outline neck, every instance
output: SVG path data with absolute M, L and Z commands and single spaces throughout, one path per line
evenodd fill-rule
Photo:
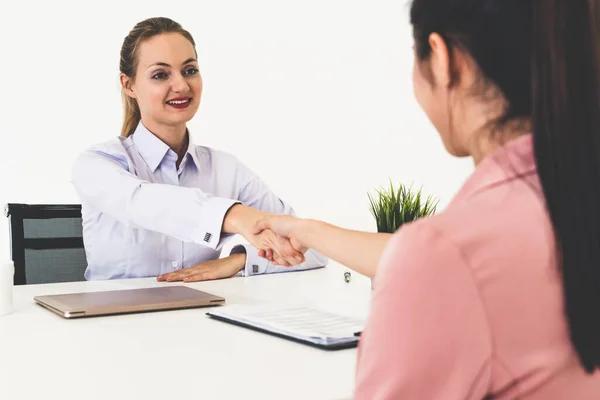
M 154 124 L 151 120 L 148 124 L 142 118 L 142 122 L 146 128 L 167 145 L 178 155 L 177 166 L 181 162 L 187 151 L 189 143 L 189 139 L 185 123 L 173 126 L 167 125 L 162 125 Z
M 532 131 L 531 119 L 526 118 L 510 121 L 500 126 L 490 121 L 490 116 L 495 116 L 499 118 L 505 110 L 505 104 L 496 102 L 485 104 L 486 103 L 464 104 L 460 117 L 462 138 L 464 155 L 470 156 L 476 166 L 483 160 L 493 153 L 500 147 L 512 140 Z
M 472 158 L 474 163 L 476 166 L 482 161 L 508 142 L 531 132 L 531 124 L 527 121 L 516 121 L 512 123 L 508 123 L 505 127 L 497 129 L 492 128 L 478 131 L 477 134 L 472 137 L 471 144 L 469 147 L 469 153 Z

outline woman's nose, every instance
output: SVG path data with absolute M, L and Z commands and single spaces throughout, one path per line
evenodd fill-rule
M 189 90 L 189 86 L 185 79 L 182 75 L 177 75 L 173 81 L 172 87 L 172 91 L 178 93 L 184 93 L 188 91 Z

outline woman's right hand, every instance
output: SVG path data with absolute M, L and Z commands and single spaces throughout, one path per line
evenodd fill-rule
M 272 214 L 266 213 L 241 204 L 237 204 L 232 206 L 226 215 L 223 225 L 223 231 L 230 233 L 236 233 L 241 235 L 252 245 L 263 252 L 269 251 L 270 256 L 269 260 L 277 265 L 288 266 L 298 265 L 305 261 L 303 253 L 294 247 L 288 238 L 282 235 L 279 235 L 271 229 L 262 229 L 256 233 L 255 229 L 256 223 L 263 218 Z
M 301 253 L 305 253 L 308 249 L 306 245 L 300 241 L 298 234 L 305 220 L 289 215 L 279 215 L 271 214 L 261 219 L 254 225 L 253 232 L 255 234 L 261 234 L 264 232 L 272 231 L 280 237 L 288 240 L 293 249 Z M 277 252 L 275 248 L 269 248 L 265 249 L 260 246 L 259 255 L 278 265 L 282 265 L 277 261 Z
M 303 253 L 297 249 L 291 244 L 290 240 L 279 235 L 269 229 L 265 229 L 260 232 L 252 235 L 254 238 L 249 240 L 259 251 L 259 256 L 266 258 L 274 264 L 282 266 L 289 266 L 301 264 L 305 261 Z

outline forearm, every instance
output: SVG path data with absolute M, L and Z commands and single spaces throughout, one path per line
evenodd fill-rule
M 158 276 L 157 279 L 160 282 L 172 282 L 176 281 L 191 282 L 228 278 L 233 276 L 240 272 L 244 267 L 246 258 L 245 254 L 234 254 L 227 257 L 205 261 L 190 267 Z
M 304 220 L 293 235 L 295 240 L 307 247 L 311 248 L 328 257 L 368 277 L 374 277 L 381 255 L 392 235 L 385 233 L 373 233 L 348 230 L 316 220 Z
M 238 254 L 231 254 L 230 256 L 226 257 L 223 258 L 224 262 L 227 262 L 231 267 L 237 271 L 236 273 L 244 269 L 246 262 L 246 254 L 240 253 Z
M 110 217 L 129 227 L 146 229 L 185 241 L 205 245 L 215 249 L 221 244 L 221 229 L 224 216 L 236 200 L 217 197 L 196 188 L 149 182 L 141 179 L 129 171 L 125 160 L 116 161 L 109 157 L 92 152 L 87 152 L 79 158 L 75 164 L 72 179 L 74 186 L 80 197 L 82 204 Z

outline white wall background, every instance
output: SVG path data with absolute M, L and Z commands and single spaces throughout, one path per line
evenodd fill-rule
M 236 0 L 196 0 L 187 2 L 132 0 L 95 2 L 56 0 L 0 0 L 0 133 L 2 154 L 0 158 L 0 202 L 49 203 L 79 202 L 70 182 L 70 168 L 77 154 L 93 143 L 101 142 L 119 134 L 122 116 L 118 78 L 119 51 L 123 39 L 136 22 L 151 16 L 170 16 L 191 32 L 196 41 L 205 88 L 199 114 L 189 123 L 195 142 L 232 152 L 263 178 L 278 195 L 291 203 L 301 216 L 316 218 L 353 229 L 376 230 L 369 211 L 366 193 L 388 181 L 414 183 L 440 198 L 443 209 L 473 168 L 469 160 L 457 160 L 446 154 L 436 133 L 414 100 L 412 90 L 412 40 L 408 18 L 408 4 L 402 0 Z M 0 219 L 0 259 L 8 259 L 8 227 L 5 218 Z

